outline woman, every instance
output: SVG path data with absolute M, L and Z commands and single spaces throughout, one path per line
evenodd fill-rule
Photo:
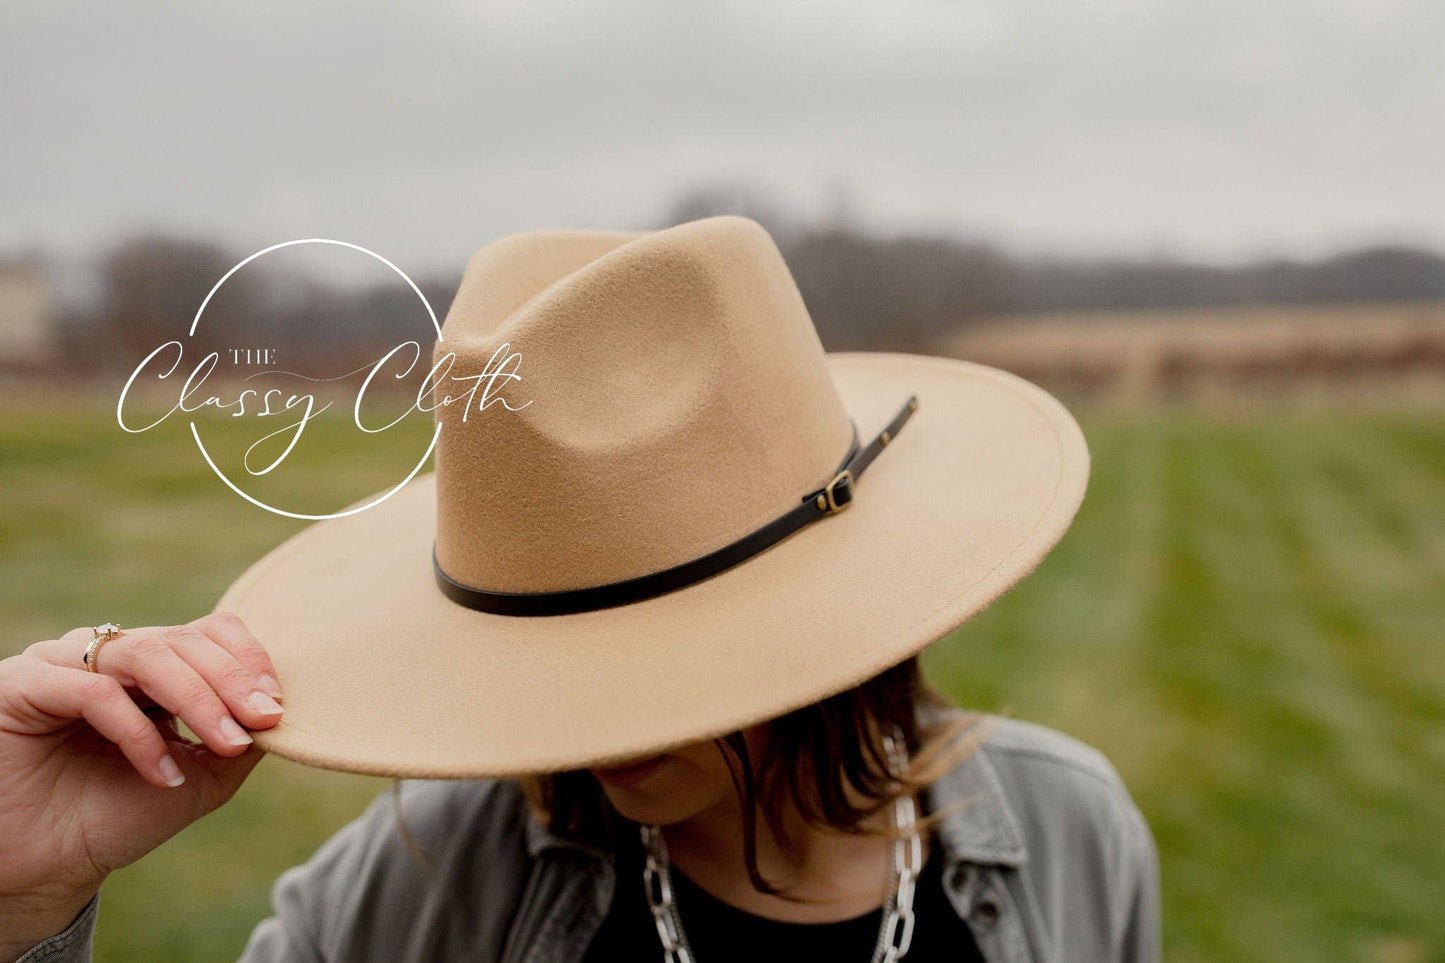
M 1027 574 L 1064 533 L 1084 493 L 1088 452 L 1068 412 L 1037 388 L 990 368 L 910 355 L 825 355 L 777 248 L 756 223 L 718 217 L 655 233 L 554 232 L 508 238 L 471 259 L 434 356 L 449 379 L 481 378 L 508 345 L 525 356 L 492 407 L 436 378 L 437 471 L 376 507 L 312 527 L 253 566 L 222 598 L 220 612 L 182 627 L 79 629 L 0 664 L 0 934 L 0 959 L 85 959 L 102 879 L 231 796 L 264 748 L 306 764 L 412 778 L 276 884 L 274 915 L 255 930 L 245 960 L 313 960 L 1152 959 L 1158 956 L 1157 866 L 1148 829 L 1106 760 L 1080 743 L 1033 725 L 959 713 L 922 686 L 915 656 Z M 187 745 L 167 722 L 178 716 L 202 741 Z

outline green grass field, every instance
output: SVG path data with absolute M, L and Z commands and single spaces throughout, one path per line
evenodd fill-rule
M 1177 412 L 1086 414 L 1095 475 L 1075 528 L 1036 574 L 978 618 L 929 651 L 931 676 L 963 704 L 1051 724 L 1093 743 L 1112 757 L 1155 830 L 1163 863 L 1166 950 L 1170 960 L 1445 960 L 1445 419 L 1437 412 L 1203 414 Z M 263 513 L 224 489 L 199 458 L 183 427 L 132 437 L 119 432 L 107 407 L 77 403 L 39 407 L 7 405 L 0 438 L 0 656 L 73 627 L 109 618 L 131 625 L 188 620 L 208 610 L 231 578 L 300 524 Z M 389 784 L 267 759 L 232 803 L 110 881 L 103 892 L 98 960 L 211 960 L 234 959 L 254 923 L 267 913 L 269 884 Z M 339 446 L 305 483 L 312 496 L 347 500 L 392 482 L 403 453 L 375 449 L 352 458 Z

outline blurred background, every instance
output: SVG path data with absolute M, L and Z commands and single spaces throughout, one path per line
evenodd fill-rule
M 1247 6 L 1118 2 L 401 5 L 249 2 L 0 5 L 0 404 L 0 656 L 83 623 L 175 623 L 207 612 L 232 578 L 302 523 L 261 512 L 222 487 L 177 419 L 132 437 L 114 419 L 119 387 L 151 347 L 183 335 L 210 288 L 246 254 L 291 238 L 332 237 L 374 249 L 408 273 L 442 317 L 470 253 L 503 234 L 548 227 L 655 228 L 714 213 L 745 213 L 769 227 L 793 269 L 826 347 L 945 354 L 1011 369 L 1059 394 L 1083 422 L 1095 468 L 1077 526 L 1031 579 L 928 653 L 929 673 L 962 704 L 1052 724 L 1100 747 L 1114 760 L 1155 831 L 1163 864 L 1166 954 L 1171 960 L 1445 960 L 1445 86 L 1445 6 L 1425 0 L 1290 0 Z M 266 759 L 233 803 L 106 884 L 98 936 L 99 960 L 233 959 L 268 906 L 268 886 L 389 784 Z M 355 252 L 310 249 L 268 259 L 224 289 L 205 322 L 227 345 L 275 345 L 289 366 L 338 377 L 406 335 L 428 340 L 426 311 L 384 266 Z M 284 496 L 333 507 L 395 482 L 430 431 L 357 442 L 334 437 L 278 487 Z M 255 438 L 212 418 L 210 436 L 238 451 Z

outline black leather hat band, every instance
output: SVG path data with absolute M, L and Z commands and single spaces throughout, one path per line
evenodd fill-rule
M 452 601 L 472 609 L 497 614 L 520 616 L 564 615 L 622 605 L 663 594 L 708 578 L 764 551 L 806 525 L 842 511 L 854 499 L 856 484 L 866 469 L 898 433 L 918 406 L 917 397 L 912 395 L 888 424 L 869 444 L 860 448 L 855 424 L 849 451 L 833 478 L 824 487 L 803 496 L 800 504 L 762 527 L 712 553 L 665 570 L 614 583 L 573 590 L 532 593 L 490 592 L 466 586 L 449 577 L 442 569 L 433 550 L 433 563 L 438 587 Z

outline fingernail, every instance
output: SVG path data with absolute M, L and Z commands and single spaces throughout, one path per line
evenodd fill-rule
M 167 786 L 174 788 L 184 783 L 185 778 L 173 757 L 167 753 L 160 761 L 158 765 L 158 772 Z
M 280 715 L 283 711 L 282 707 L 272 698 L 263 692 L 257 690 L 248 695 L 245 701 L 249 707 L 260 714 L 269 715 Z
M 268 674 L 263 674 L 258 679 L 261 688 L 267 692 L 271 696 L 277 700 L 281 700 L 283 696 L 278 681 Z
M 248 745 L 252 743 L 252 737 L 247 733 L 231 718 L 227 717 L 221 721 L 219 728 L 222 735 L 231 745 L 238 746 Z

